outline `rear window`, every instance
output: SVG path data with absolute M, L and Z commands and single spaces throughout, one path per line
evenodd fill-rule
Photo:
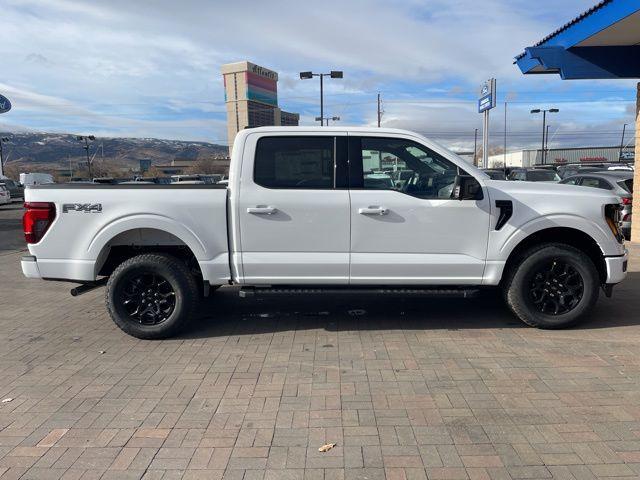
M 254 168 L 254 180 L 256 184 L 269 188 L 284 189 L 332 189 L 334 184 L 334 137 L 305 137 L 301 136 L 289 137 L 266 137 L 259 139 L 257 144 Z
M 618 185 L 630 193 L 633 193 L 633 179 L 629 179 L 622 181 L 618 182 Z
M 537 171 L 531 171 L 527 172 L 527 181 L 559 181 L 560 179 L 556 172 L 552 171 L 539 170 Z

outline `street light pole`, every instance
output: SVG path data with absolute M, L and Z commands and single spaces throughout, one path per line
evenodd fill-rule
M 89 155 L 89 145 L 88 140 L 94 141 L 96 136 L 90 135 L 87 136 L 77 136 L 77 140 L 80 141 L 84 141 L 85 145 L 83 147 L 86 153 L 86 157 L 88 172 L 90 179 L 93 179 L 92 170 L 92 166 L 91 161 Z
M 550 126 L 550 125 L 547 124 L 546 126 L 545 137 L 545 162 L 548 155 L 549 130 Z
M 546 121 L 546 112 L 553 113 L 558 113 L 560 109 L 554 108 L 548 109 L 533 109 L 529 112 L 533 114 L 542 112 L 543 114 L 542 134 L 541 157 L 541 164 L 545 164 L 545 143 Z
M 324 126 L 324 111 L 323 88 L 323 80 L 324 76 L 328 76 L 331 78 L 343 79 L 343 71 L 333 71 L 333 70 L 328 73 L 314 73 L 310 71 L 300 72 L 300 79 L 310 79 L 316 76 L 320 77 L 320 120 L 321 126 Z

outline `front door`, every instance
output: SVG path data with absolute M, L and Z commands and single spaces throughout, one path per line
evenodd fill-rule
M 483 200 L 459 200 L 451 198 L 456 175 L 465 173 L 458 164 L 421 143 L 400 137 L 349 137 L 351 213 L 351 259 L 350 284 L 382 284 L 386 285 L 419 284 L 481 284 L 484 271 L 490 219 L 489 200 L 485 191 Z
M 347 284 L 349 275 L 349 236 L 350 228 L 349 193 L 346 188 L 346 135 L 333 132 L 309 135 L 285 133 L 253 134 L 248 136 L 244 149 L 238 210 L 241 259 L 241 275 L 245 284 Z

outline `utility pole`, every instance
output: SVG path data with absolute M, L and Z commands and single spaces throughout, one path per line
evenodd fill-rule
M 619 162 L 622 158 L 622 156 L 624 145 L 624 141 L 626 129 L 627 123 L 623 124 L 623 127 L 621 140 L 619 152 L 619 156 L 618 160 Z
M 378 91 L 377 98 L 377 125 L 379 129 L 381 126 L 381 114 L 382 116 L 381 109 L 381 97 L 379 92 Z
M 477 166 L 477 142 L 478 132 L 478 128 L 475 128 L 474 133 L 474 149 L 473 160 L 473 164 Z

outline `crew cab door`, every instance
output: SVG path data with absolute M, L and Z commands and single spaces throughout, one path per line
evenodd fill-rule
M 481 284 L 485 265 L 490 217 L 490 203 L 485 189 L 483 200 L 459 200 L 451 198 L 456 175 L 466 173 L 455 163 L 421 143 L 399 137 L 349 136 L 349 175 L 351 202 L 351 257 L 350 280 L 351 284 Z
M 300 134 L 274 132 L 249 134 L 244 147 L 239 198 L 236 212 L 239 224 L 242 282 L 248 284 L 347 284 L 349 276 L 349 236 L 350 228 L 349 193 L 346 187 L 347 134 L 334 132 L 306 134 L 301 130 Z

